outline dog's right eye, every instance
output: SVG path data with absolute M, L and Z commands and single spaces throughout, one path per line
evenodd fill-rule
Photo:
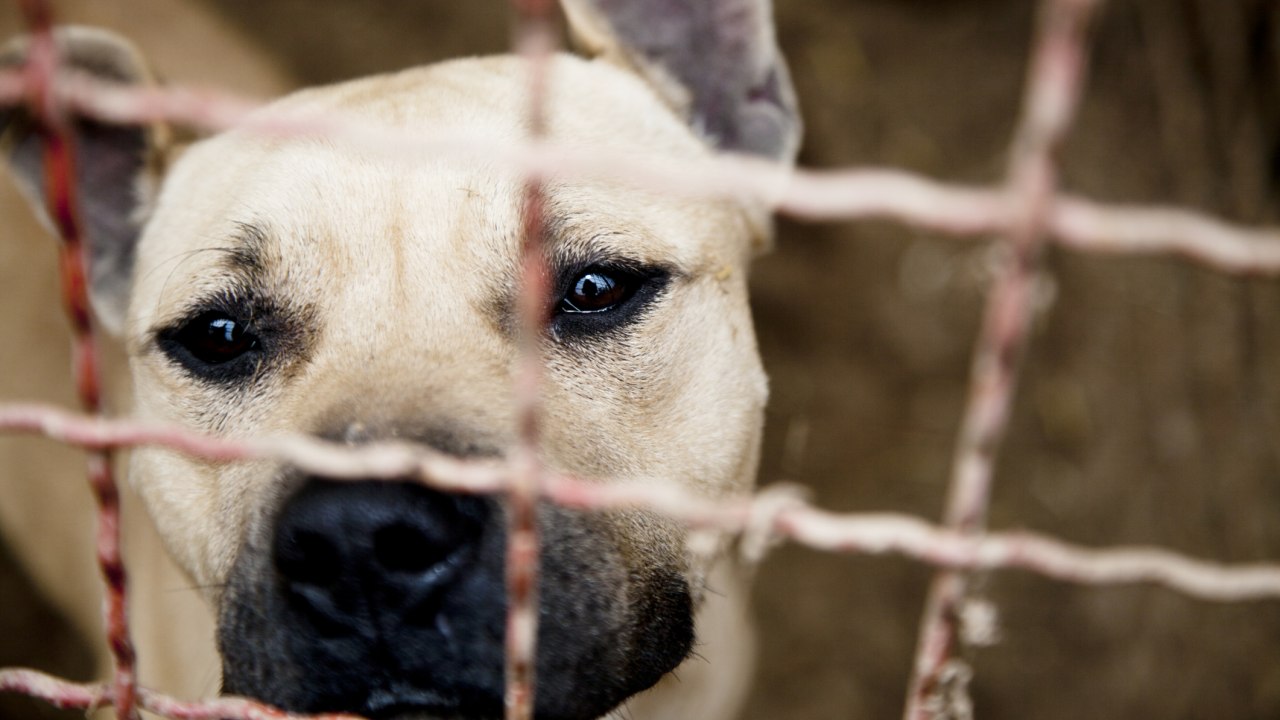
M 258 344 L 257 338 L 248 332 L 244 324 L 225 314 L 218 312 L 206 312 L 188 323 L 181 329 L 175 339 L 197 359 L 203 362 L 214 364 L 229 362 L 256 348 Z

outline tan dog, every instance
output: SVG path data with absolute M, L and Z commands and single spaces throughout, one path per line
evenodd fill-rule
M 84 125 L 81 148 L 94 301 L 102 326 L 122 332 L 134 386 L 132 415 L 230 436 L 306 431 L 351 444 L 390 437 L 413 440 L 461 457 L 501 457 L 513 438 L 514 297 L 520 248 L 521 178 L 483 162 L 394 162 L 360 148 L 317 139 L 274 140 L 235 130 L 177 152 L 157 130 Z M 502 710 L 503 508 L 499 500 L 446 496 L 409 483 L 333 483 L 270 464 L 215 464 L 156 449 L 133 453 L 128 476 L 170 554 L 214 609 L 223 689 L 298 711 L 348 711 L 379 717 L 498 718 Z M 746 265 L 765 239 L 755 207 L 675 198 L 610 183 L 557 181 L 548 188 L 550 285 L 543 423 L 545 457 L 558 470 L 617 483 L 669 477 L 712 497 L 743 491 L 753 484 L 766 391 L 746 301 Z M 538 518 L 543 541 L 536 712 L 543 718 L 598 718 L 656 683 L 661 689 L 628 703 L 635 716 L 715 718 L 735 712 L 751 652 L 741 589 L 724 564 L 718 576 L 688 553 L 682 527 L 646 512 L 577 513 L 546 505 Z M 565 0 L 571 26 L 598 60 L 558 56 L 552 66 L 549 126 L 553 138 L 649 156 L 702 157 L 716 147 L 791 161 L 799 133 L 789 81 L 774 44 L 766 1 Z M 297 93 L 263 112 L 339 113 L 400 131 L 485 133 L 507 141 L 524 135 L 526 67 L 517 57 L 497 57 L 454 62 Z M 181 584 L 143 541 L 130 548 L 145 681 L 188 695 L 205 691 L 208 623 L 169 617 L 166 592 Z M 112 36 L 83 30 L 63 35 L 64 52 L 75 65 L 113 80 L 147 83 L 149 75 L 133 52 Z M 29 472 L 3 465 L 3 521 L 36 570 L 51 557 L 25 551 L 41 502 Z M 33 198 L 40 196 L 38 146 L 20 113 L 9 112 L 6 138 L 15 175 Z M 678 666 L 683 683 L 659 682 Z

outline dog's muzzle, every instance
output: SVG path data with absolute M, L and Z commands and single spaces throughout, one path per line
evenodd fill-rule
M 374 482 L 337 483 L 310 478 L 280 506 L 272 521 L 248 538 L 236 562 L 221 606 L 219 630 L 226 693 L 253 697 L 294 712 L 350 712 L 372 717 L 499 718 L 503 710 L 503 655 L 506 614 L 504 575 L 505 531 L 501 504 L 491 499 L 448 495 L 415 484 Z M 650 686 L 686 658 L 694 639 L 689 588 L 678 567 L 635 567 L 638 555 L 605 518 L 544 505 L 538 513 L 542 542 L 536 700 L 537 718 L 574 720 L 600 717 L 629 696 Z

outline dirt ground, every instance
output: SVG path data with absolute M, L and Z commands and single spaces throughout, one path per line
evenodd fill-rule
M 1177 259 L 1094 258 L 1054 250 L 1047 259 L 1051 283 L 999 468 L 992 523 L 997 528 L 1029 528 L 1088 545 L 1153 544 L 1232 563 L 1280 558 L 1280 282 L 1225 277 Z M 753 281 L 759 336 L 773 388 L 761 482 L 800 482 L 826 508 L 939 516 L 988 264 L 985 243 L 950 240 L 880 223 L 804 225 L 782 220 L 778 249 L 759 263 Z M 1104 200 L 1181 203 L 1251 223 L 1280 220 L 1280 6 L 1272 0 L 1111 0 L 1099 18 L 1087 100 L 1064 154 L 1066 187 Z M 1034 5 L 1030 0 L 778 0 L 779 27 L 808 123 L 802 162 L 808 166 L 893 165 L 956 181 L 990 182 L 1000 179 L 1019 100 Z M 1280 718 L 1280 602 L 1223 605 L 1192 601 L 1150 586 L 1090 590 L 1009 572 L 985 579 L 987 596 L 1000 608 L 1000 641 L 973 656 L 975 710 L 981 718 Z M 760 567 L 755 599 L 764 653 L 747 719 L 889 718 L 900 712 L 928 571 L 908 561 L 827 555 L 783 546 Z M 495 0 L 400 2 L 393 0 L 209 0 L 305 83 L 323 82 L 460 54 L 501 50 L 509 39 L 503 3 Z M 56 625 L 24 587 L 11 562 L 0 562 L 0 664 L 35 664 L 80 675 L 87 670 L 72 638 L 28 629 Z M 0 704 L 0 717 L 34 717 L 28 705 Z

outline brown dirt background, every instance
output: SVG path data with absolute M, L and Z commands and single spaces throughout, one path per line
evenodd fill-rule
M 1039 319 L 1010 434 L 999 465 L 992 526 L 1035 529 L 1088 545 L 1153 544 L 1232 563 L 1280 557 L 1280 283 L 1224 277 L 1181 260 L 1096 257 L 1053 251 L 1048 255 L 1052 303 Z M 826 508 L 939 516 L 988 264 L 984 243 L 950 240 L 881 223 L 805 225 L 782 221 L 777 251 L 758 263 L 753 281 L 760 341 L 774 389 L 760 480 L 800 482 Z M 1271 0 L 1111 0 L 1099 17 L 1087 99 L 1064 155 L 1066 188 L 1107 200 L 1181 203 L 1247 222 L 1276 222 L 1280 213 L 1280 5 Z M 801 162 L 809 166 L 893 165 L 956 181 L 998 181 L 1019 101 L 1034 5 L 1030 0 L 779 0 L 778 23 L 809 127 Z M 986 578 L 985 589 L 1001 611 L 1001 641 L 974 654 L 976 712 L 981 718 L 1280 718 L 1280 602 L 1211 605 L 1151 587 L 1079 588 L 1012 572 Z M 834 556 L 783 546 L 760 567 L 755 599 L 764 653 L 747 719 L 889 718 L 900 712 L 928 570 L 903 560 Z M 504 4 L 495 0 L 270 0 L 207 0 L 306 83 L 324 82 L 458 55 L 502 50 L 509 38 Z M 84 657 L 6 558 L 0 560 L 0 665 L 20 663 L 84 675 Z M 25 701 L 0 700 L 0 717 L 45 717 Z

